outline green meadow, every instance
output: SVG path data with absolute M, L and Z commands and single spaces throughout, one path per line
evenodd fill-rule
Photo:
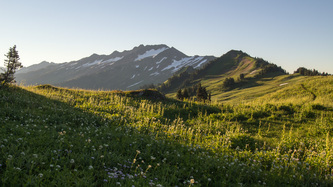
M 333 77 L 308 77 L 293 75 L 283 75 L 271 79 L 269 82 L 252 82 L 262 86 L 244 87 L 226 92 L 213 92 L 213 102 L 179 101 L 168 97 L 164 99 L 156 90 L 122 91 L 95 91 L 63 88 L 45 85 L 27 87 L 19 86 L 11 86 L 0 89 L 0 186 L 333 186 Z M 209 84 L 202 80 L 204 86 Z

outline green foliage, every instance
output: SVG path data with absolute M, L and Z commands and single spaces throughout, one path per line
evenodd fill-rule
M 239 80 L 242 81 L 245 79 L 245 76 L 242 72 L 239 76 Z
M 205 102 L 208 98 L 208 94 L 206 90 L 206 88 L 201 86 L 201 82 L 200 84 L 199 82 L 197 90 L 196 94 L 197 93 L 196 97 L 198 101 L 203 101 Z
M 234 105 L 224 103 L 208 104 L 192 102 L 185 102 L 169 99 L 154 99 L 159 93 L 153 90 L 143 90 L 127 92 L 116 91 L 112 92 L 99 91 L 72 90 L 46 85 L 22 88 L 13 86 L 0 90 L 0 186 L 118 186 L 190 186 L 193 181 L 196 186 L 330 186 L 333 182 L 333 151 L 332 147 L 333 119 L 332 107 L 321 103 L 283 102 L 265 103 L 261 101 Z M 329 89 L 325 90 L 308 81 L 305 86 L 316 94 L 319 100 L 321 95 L 330 94 Z M 312 84 L 319 89 L 314 91 Z
M 4 73 L 1 73 L 0 76 L 0 81 L 1 85 L 5 85 L 11 83 L 13 83 L 15 80 L 14 73 L 15 75 L 16 70 L 23 67 L 21 63 L 20 61 L 19 63 L 20 58 L 19 57 L 18 52 L 16 49 L 16 45 L 14 45 L 14 46 L 10 48 L 8 53 L 5 55 L 7 59 L 6 58 L 4 64 L 5 66 Z
M 228 90 L 232 88 L 235 84 L 235 82 L 233 78 L 227 78 L 223 81 L 222 88 L 224 90 Z
M 305 76 L 328 76 L 329 74 L 324 72 L 322 73 L 321 73 L 314 69 L 312 70 L 307 69 L 303 67 L 301 67 L 297 69 L 294 73 L 298 73 Z
M 177 92 L 177 96 L 176 94 L 177 99 L 182 100 L 183 98 L 182 90 L 180 88 Z
M 188 99 L 190 96 L 187 88 L 185 88 L 182 94 L 185 99 Z

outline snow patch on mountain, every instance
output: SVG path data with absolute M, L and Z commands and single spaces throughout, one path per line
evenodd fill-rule
M 118 61 L 122 59 L 123 59 L 124 56 L 120 57 L 117 57 L 109 59 L 105 61 L 102 62 L 104 63 L 117 62 Z
M 204 57 L 198 56 L 194 56 L 196 57 L 187 57 L 183 58 L 180 60 L 173 60 L 172 64 L 171 64 L 163 69 L 161 70 L 164 71 L 173 68 L 172 73 L 173 71 L 173 73 L 177 71 L 183 67 L 188 66 L 193 66 L 198 63 L 199 63 L 198 65 L 193 68 L 197 68 L 200 67 L 202 63 L 206 62 L 206 60 L 202 60 L 204 61 L 200 62 Z
M 160 61 L 156 62 L 156 64 L 160 64 L 163 60 L 167 59 L 167 57 L 163 57 Z
M 123 56 L 121 57 L 117 57 L 109 59 L 104 61 L 104 59 L 94 60 L 96 61 L 86 63 L 82 65 L 75 68 L 76 69 L 85 68 L 97 65 L 101 65 L 105 64 L 104 65 L 108 63 L 112 63 L 110 65 L 114 64 L 113 63 L 118 61 L 122 59 L 123 57 Z M 74 63 L 70 65 L 73 66 L 77 64 L 78 62 Z
M 207 59 L 204 60 L 199 63 L 199 64 L 194 67 L 194 69 L 196 69 L 200 67 L 201 65 L 207 61 Z
M 155 73 L 150 74 L 150 76 L 155 76 L 160 74 L 157 72 L 153 72 Z
M 129 86 L 126 88 L 129 88 L 141 83 L 142 82 L 144 81 L 142 80 Z
M 160 53 L 168 49 L 167 47 L 162 47 L 164 48 L 156 49 L 152 49 L 147 51 L 143 54 L 139 55 L 138 56 L 135 60 L 136 61 L 138 61 L 148 57 L 153 57 L 153 58 Z
M 82 67 L 88 67 L 99 64 L 104 60 L 102 59 L 100 60 L 96 60 L 93 62 L 87 63 L 82 65 Z

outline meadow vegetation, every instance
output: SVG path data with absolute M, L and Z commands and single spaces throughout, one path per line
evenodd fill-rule
M 293 82 L 274 92 L 270 92 L 254 99 L 247 99 L 242 102 L 221 102 L 201 103 L 190 101 L 180 101 L 163 97 L 155 90 L 142 90 L 134 92 L 110 91 L 95 91 L 68 89 L 46 85 L 27 87 L 11 86 L 0 90 L 0 178 L 2 186 L 38 185 L 45 186 L 89 186 L 93 185 L 104 186 L 240 186 L 331 186 L 333 182 L 333 77 L 311 77 L 305 81 Z M 288 76 L 280 78 L 278 82 L 289 81 Z M 244 89 L 244 95 L 249 90 Z M 239 101 L 242 96 L 237 96 Z

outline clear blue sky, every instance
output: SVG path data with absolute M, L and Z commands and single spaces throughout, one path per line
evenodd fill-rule
M 165 44 L 176 48 L 188 55 L 213 55 L 218 57 L 232 49 L 241 50 L 252 56 L 261 57 L 284 68 L 291 73 L 301 66 L 326 72 L 333 73 L 333 0 L 312 1 L 304 0 L 281 0 L 277 1 L 257 0 L 200 0 L 142 0 L 138 1 L 134 0 L 58 0 L 54 1 L 36 0 L 5 0 L 0 2 L 0 39 L 0 65 L 3 66 L 4 56 L 13 45 L 17 46 L 23 65 L 27 66 L 38 63 L 44 60 L 59 63 L 77 60 L 95 53 L 100 54 L 109 54 L 116 50 L 121 51 L 130 49 L 141 44 Z

